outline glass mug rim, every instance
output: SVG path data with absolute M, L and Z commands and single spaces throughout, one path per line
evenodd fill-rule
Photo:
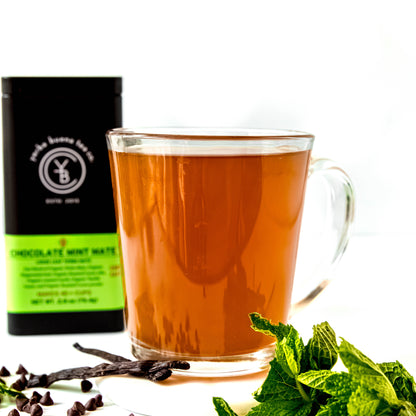
M 247 128 L 234 128 L 230 127 L 222 128 L 165 127 L 161 128 L 117 128 L 107 131 L 106 135 L 110 149 L 120 152 L 146 153 L 144 154 L 158 153 L 191 154 L 200 155 L 216 153 L 221 155 L 246 154 L 270 154 L 311 150 L 315 138 L 312 134 L 296 130 Z
M 233 140 L 274 139 L 305 139 L 314 140 L 314 135 L 303 131 L 286 129 L 264 128 L 241 128 L 227 127 L 223 128 L 211 127 L 155 127 L 131 128 L 119 127 L 107 131 L 107 135 L 111 137 L 120 136 L 155 139 L 161 138 L 172 139 L 182 139 L 186 138 L 190 140 Z

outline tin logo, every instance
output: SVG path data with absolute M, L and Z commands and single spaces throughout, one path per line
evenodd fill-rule
M 68 194 L 73 192 L 79 188 L 83 183 L 86 177 L 86 165 L 83 159 L 79 153 L 71 148 L 63 147 L 58 147 L 47 152 L 42 158 L 39 164 L 39 177 L 44 187 L 50 191 L 59 194 Z

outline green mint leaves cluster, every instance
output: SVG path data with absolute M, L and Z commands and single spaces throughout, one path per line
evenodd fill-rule
M 251 409 L 246 416 L 366 416 L 416 416 L 416 384 L 413 378 L 399 362 L 376 364 L 355 347 L 342 338 L 338 346 L 334 331 L 327 322 L 314 326 L 312 339 L 305 345 L 294 326 L 281 324 L 275 325 L 255 312 L 250 317 L 253 329 L 276 338 L 275 358 L 271 361 L 268 375 L 262 386 L 254 393 L 254 397 L 259 404 Z M 219 416 L 238 416 L 224 399 L 216 397 L 212 400 Z M 332 370 L 339 356 L 347 371 L 336 372 Z

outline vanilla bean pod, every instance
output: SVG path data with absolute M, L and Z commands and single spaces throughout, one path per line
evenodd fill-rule
M 102 358 L 113 363 L 122 362 L 131 362 L 132 360 L 126 358 L 115 354 L 109 353 L 105 351 L 93 348 L 86 348 L 82 347 L 79 343 L 76 343 L 72 346 L 78 350 L 78 351 L 92 355 Z M 127 372 L 128 374 L 136 377 L 144 377 L 150 380 L 155 381 L 160 381 L 164 380 L 170 376 L 173 372 L 168 368 L 164 367 L 162 368 L 158 368 L 148 373 L 143 375 L 142 371 L 137 372 L 136 370 Z
M 88 354 L 96 356 L 104 359 L 113 363 L 127 361 L 133 361 L 131 360 L 126 358 L 115 354 L 109 353 L 105 351 L 97 349 L 90 348 L 86 348 L 82 347 L 79 343 L 76 343 L 72 345 L 75 348 L 79 351 Z
M 165 379 L 171 375 L 171 369 L 189 369 L 190 365 L 184 361 L 164 361 L 144 360 L 142 361 L 126 361 L 115 363 L 103 363 L 93 367 L 81 367 L 66 369 L 46 375 L 31 375 L 27 387 L 48 387 L 52 384 L 58 381 L 77 379 L 85 379 L 113 375 L 120 375 L 134 373 L 135 376 L 146 378 L 155 381 L 160 381 Z

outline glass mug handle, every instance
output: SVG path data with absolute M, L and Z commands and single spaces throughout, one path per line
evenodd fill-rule
M 333 277 L 334 269 L 343 255 L 348 243 L 354 218 L 355 202 L 354 189 L 350 178 L 344 170 L 332 160 L 323 158 L 312 158 L 309 169 L 308 182 L 305 198 L 305 205 L 300 236 L 296 276 L 300 273 L 300 278 L 295 277 L 295 282 L 290 315 L 291 317 L 312 302 L 329 284 Z M 316 205 L 316 199 L 310 199 L 310 194 L 318 189 L 322 192 L 322 184 L 324 187 L 326 197 L 319 200 L 320 204 Z M 313 289 L 310 285 L 305 289 L 305 277 L 312 274 L 318 281 Z M 316 221 L 316 210 L 328 215 L 323 215 L 324 225 Z M 316 179 L 320 181 L 318 188 L 314 189 L 310 187 Z M 305 260 L 304 266 L 308 267 L 308 272 L 299 268 Z M 303 292 L 297 293 L 300 283 L 303 287 Z M 312 215 L 313 219 L 308 222 L 308 215 Z M 311 247 L 315 247 L 315 251 L 311 251 Z M 312 237 L 313 241 L 305 240 Z M 306 227 L 315 227 L 310 230 Z M 315 263 L 312 267 L 309 263 Z M 313 261 L 309 259 L 313 257 Z

